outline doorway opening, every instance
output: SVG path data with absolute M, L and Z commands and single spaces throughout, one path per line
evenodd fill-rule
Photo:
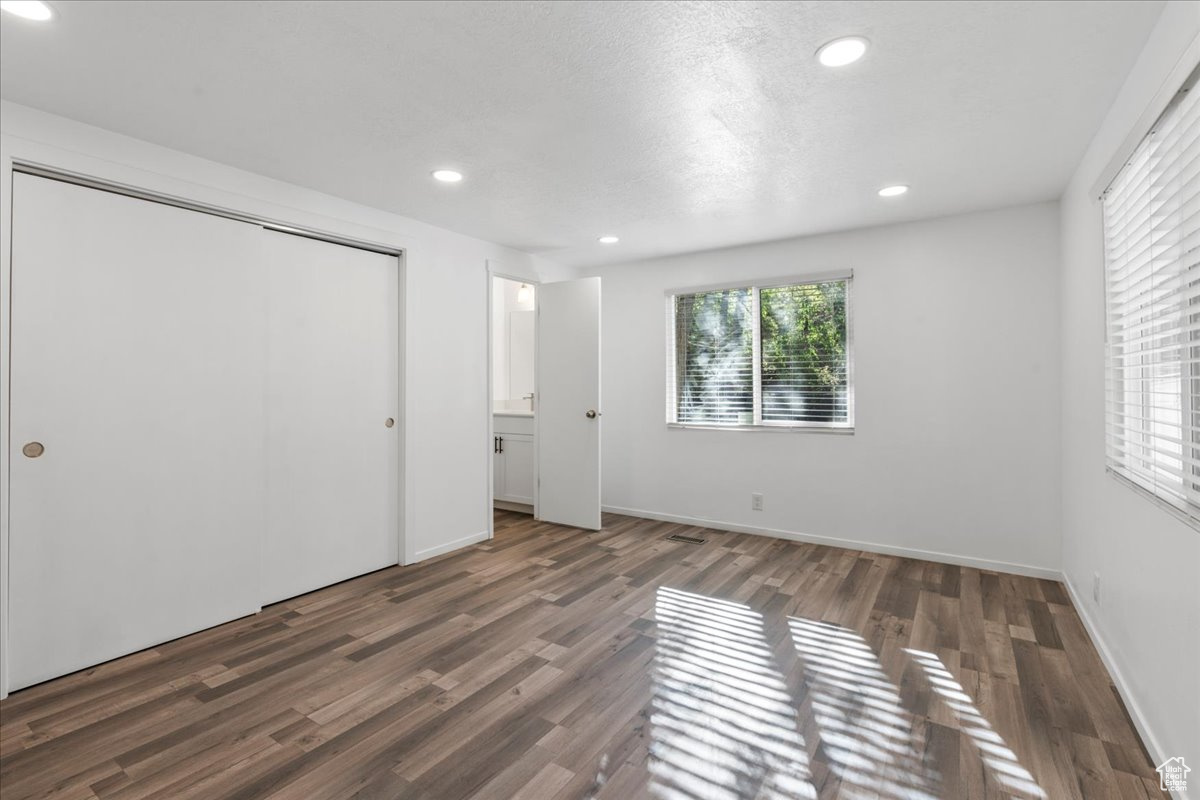
M 487 485 L 492 507 L 531 514 L 540 521 L 590 530 L 601 529 L 600 453 L 600 278 L 592 277 L 545 283 L 498 271 L 489 263 L 487 291 L 489 378 L 487 390 L 490 458 Z M 494 517 L 488 531 L 495 536 Z
M 536 319 L 537 285 L 530 281 L 492 275 L 490 313 L 491 317 L 492 481 L 493 507 L 535 515 L 537 485 L 535 435 L 536 391 Z

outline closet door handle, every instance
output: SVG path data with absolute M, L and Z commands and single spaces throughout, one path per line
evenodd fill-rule
M 504 450 L 503 449 L 503 438 L 502 436 L 497 438 L 499 438 L 499 454 L 503 454 Z
M 493 436 L 493 450 L 494 454 L 499 452 L 499 437 Z

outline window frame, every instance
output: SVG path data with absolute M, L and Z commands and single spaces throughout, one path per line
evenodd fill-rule
M 1155 478 L 1127 460 L 1115 458 L 1112 452 L 1114 417 L 1120 416 L 1116 407 L 1125 405 L 1116 399 L 1125 394 L 1128 366 L 1123 366 L 1120 378 L 1113 373 L 1115 360 L 1111 311 L 1110 278 L 1108 256 L 1108 221 L 1105 206 L 1106 195 L 1115 187 L 1126 169 L 1132 167 L 1142 147 L 1176 105 L 1188 92 L 1200 90 L 1200 65 L 1190 65 L 1186 71 L 1186 76 L 1144 127 L 1140 123 L 1129 135 L 1121 150 L 1125 155 L 1119 159 L 1115 157 L 1094 192 L 1099 212 L 1104 294 L 1104 433 L 1105 471 L 1110 477 L 1194 529 L 1200 532 L 1200 478 L 1183 476 L 1183 499 L 1178 501 L 1157 490 Z M 1195 391 L 1195 385 L 1200 379 L 1200 363 L 1196 363 L 1193 356 L 1200 350 L 1200 339 L 1187 336 L 1187 317 L 1200 314 L 1199 309 L 1181 311 L 1180 368 L 1179 382 L 1181 459 L 1185 471 L 1200 451 L 1200 430 L 1196 423 L 1196 415 L 1200 413 L 1200 392 Z M 1149 397 L 1155 393 L 1149 388 L 1142 388 L 1139 408 L 1149 408 L 1154 401 Z M 1138 432 L 1156 454 L 1151 435 L 1144 430 Z M 1156 362 L 1146 367 L 1161 366 Z M 1140 378 L 1144 386 L 1148 378 Z M 1148 108 L 1144 118 L 1151 114 Z
M 736 281 L 669 289 L 665 291 L 666 323 L 666 424 L 668 428 L 752 432 L 802 432 L 851 436 L 855 431 L 855 387 L 853 270 L 779 277 L 749 281 Z M 762 342 L 760 292 L 764 290 L 833 282 L 845 282 L 846 346 L 846 386 L 847 418 L 845 422 L 789 421 L 762 420 Z M 676 297 L 681 296 L 728 290 L 750 290 L 752 304 L 753 423 L 724 424 L 709 422 L 679 422 L 677 372 L 678 343 L 676 339 Z

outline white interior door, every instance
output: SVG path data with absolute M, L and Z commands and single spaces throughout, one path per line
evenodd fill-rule
M 258 551 L 265 510 L 264 389 L 266 273 L 257 256 L 263 232 L 252 225 L 25 174 L 13 175 L 11 393 L 10 689 L 19 688 L 248 614 L 258 609 Z
M 263 604 L 274 602 L 399 562 L 399 529 L 398 260 L 394 257 L 279 232 L 265 231 L 265 259 L 270 276 L 268 386 L 268 523 L 263 555 Z
M 539 477 L 538 512 L 541 520 L 595 530 L 601 528 L 600 379 L 600 277 L 539 285 L 538 300 L 538 351 L 536 377 L 538 383 L 536 423 L 537 468 Z

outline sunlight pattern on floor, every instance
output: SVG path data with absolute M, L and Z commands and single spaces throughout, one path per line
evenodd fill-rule
M 992 770 L 998 782 L 1007 790 L 1023 796 L 1045 799 L 1047 796 L 1032 776 L 1019 762 L 1017 757 L 1004 740 L 991 726 L 979 711 L 971 698 L 954 678 L 937 655 L 929 652 L 905 648 L 906 652 L 921 666 L 934 691 L 953 713 L 961 726 L 961 730 L 966 733 L 979 752 L 984 764 Z
M 654 670 L 651 760 L 651 792 L 664 800 L 801 800 L 817 797 L 792 702 L 766 641 L 761 616 L 744 605 L 663 587 L 657 590 L 655 608 L 658 631 Z
M 856 631 L 833 624 L 789 617 L 789 624 L 797 651 L 803 660 L 814 716 L 819 728 L 822 747 L 830 766 L 843 783 L 839 798 L 933 800 L 939 796 L 937 789 L 941 779 L 936 770 L 919 755 L 915 746 L 913 717 L 904 710 L 900 693 L 884 672 L 874 652 Z

